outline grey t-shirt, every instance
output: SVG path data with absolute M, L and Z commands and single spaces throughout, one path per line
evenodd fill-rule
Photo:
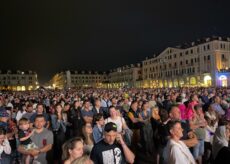
M 27 118 L 29 121 L 31 117 L 34 113 L 33 112 L 29 113 L 28 112 L 26 113 L 21 117 L 23 118 Z
M 49 130 L 45 128 L 44 128 L 42 132 L 41 133 L 37 133 L 35 130 L 34 135 L 31 136 L 31 138 L 32 142 L 36 144 L 35 145 L 39 148 L 45 147 L 44 146 L 49 144 L 53 144 L 53 133 Z M 37 156 L 39 157 L 35 160 L 43 164 L 47 164 L 46 155 L 46 153 L 41 153 Z

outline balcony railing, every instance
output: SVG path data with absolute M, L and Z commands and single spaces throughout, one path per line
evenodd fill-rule
M 221 69 L 217 72 L 225 73 L 223 72 L 230 72 L 230 68 L 226 68 L 228 69 Z

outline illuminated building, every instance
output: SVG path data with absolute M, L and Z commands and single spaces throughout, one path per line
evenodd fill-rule
M 108 88 L 118 88 L 129 87 L 127 88 L 133 87 L 137 87 L 137 88 L 141 87 L 142 73 L 142 71 L 141 64 L 135 64 L 137 65 L 132 64 L 130 65 L 128 65 L 111 70 L 110 71 L 108 77 L 109 81 Z
M 230 86 L 230 38 L 213 37 L 211 38 L 206 38 L 202 40 L 198 40 L 189 44 L 186 44 L 182 46 L 172 47 L 168 47 L 162 52 L 158 55 L 154 55 L 153 58 L 146 58 L 142 63 L 143 81 L 142 86 L 147 88 L 152 87 L 181 87 L 185 86 L 189 87 L 202 86 L 206 87 L 211 86 L 224 86 Z
M 35 72 L 31 71 L 14 71 L 8 70 L 6 71 L 0 70 L 0 90 L 6 90 L 21 91 L 30 90 L 34 90 L 38 88 L 38 82 L 37 75 Z
M 100 73 L 95 71 L 71 71 L 67 70 L 69 71 L 65 71 L 55 74 L 52 79 L 49 83 L 50 88 L 64 89 L 73 88 L 88 88 L 92 87 L 96 88 L 100 88 L 104 87 L 103 85 L 107 80 L 107 76 L 105 72 L 104 73 Z

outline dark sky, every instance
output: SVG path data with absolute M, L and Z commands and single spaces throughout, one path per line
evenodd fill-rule
M 0 69 L 25 70 L 33 70 L 37 72 L 40 82 L 44 82 L 50 79 L 53 74 L 61 70 L 71 69 L 82 70 L 106 70 L 127 64 L 139 62 L 148 56 L 161 51 L 169 46 L 174 46 L 184 42 L 188 42 L 211 35 L 230 36 L 230 17 L 229 0 L 19 0 L 11 1 L 7 1 L 0 5 L 0 48 L 1 62 Z

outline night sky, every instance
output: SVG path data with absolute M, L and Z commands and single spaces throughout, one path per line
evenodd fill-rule
M 12 1 L 6 0 L 6 2 L 0 5 L 0 49 L 1 59 L 0 69 L 23 70 L 31 70 L 36 71 L 40 82 L 46 82 L 58 71 L 70 69 L 75 70 L 94 70 L 105 71 L 116 67 L 139 62 L 152 54 L 157 53 L 170 46 L 175 46 L 185 42 L 195 41 L 196 39 L 214 35 L 223 36 L 230 36 L 230 7 L 229 0 L 18 0 Z

